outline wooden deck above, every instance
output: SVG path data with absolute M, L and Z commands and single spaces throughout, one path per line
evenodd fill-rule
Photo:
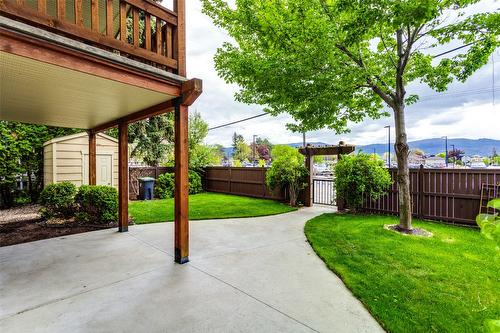
M 184 1 L 174 0 L 172 9 L 166 8 L 150 0 L 0 0 L 0 15 L 14 19 L 93 46 L 182 76 L 186 77 L 185 62 L 185 14 Z

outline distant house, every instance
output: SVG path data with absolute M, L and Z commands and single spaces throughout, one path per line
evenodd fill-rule
M 425 160 L 424 166 L 428 168 L 444 168 L 446 167 L 446 163 L 445 158 L 437 156 L 428 156 L 430 157 L 426 157 Z
M 89 159 L 89 138 L 86 132 L 76 134 L 57 138 L 44 143 L 44 186 L 53 183 L 68 181 L 78 186 L 88 183 L 89 178 L 88 173 Z M 96 139 L 96 181 L 97 185 L 106 185 L 116 187 L 118 186 L 118 140 L 99 132 Z
M 416 151 L 411 151 L 408 157 L 408 163 L 410 167 L 418 167 L 425 164 L 425 156 L 420 153 L 414 152 Z

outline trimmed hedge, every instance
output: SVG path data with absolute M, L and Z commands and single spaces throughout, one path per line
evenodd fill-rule
M 175 184 L 175 178 L 174 173 L 166 173 L 159 176 L 156 181 L 155 186 L 155 195 L 159 198 L 163 199 L 170 198 L 174 196 Z M 203 191 L 202 185 L 202 181 L 200 175 L 194 171 L 190 170 L 188 175 L 189 179 L 189 194 L 195 194 L 199 193 Z
M 118 219 L 118 193 L 116 189 L 112 187 L 99 185 L 95 186 L 85 185 L 81 185 L 75 198 L 75 202 L 78 208 L 78 211 L 76 215 L 78 221 L 82 223 L 100 224 L 107 225 L 116 223 Z
M 77 190 L 76 186 L 69 182 L 64 182 L 60 183 L 48 184 L 42 191 L 40 197 L 40 204 L 43 206 L 40 211 L 43 218 L 47 219 L 55 217 L 68 218 L 73 216 L 75 211 L 74 200 Z

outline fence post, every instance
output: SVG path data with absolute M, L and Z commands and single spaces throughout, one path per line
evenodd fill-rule
M 228 167 L 229 173 L 228 181 L 229 187 L 229 192 L 232 193 L 232 167 Z
M 423 189 L 424 185 L 424 166 L 421 164 L 419 168 L 418 177 L 418 214 L 419 218 L 423 219 L 424 215 L 423 211 L 424 191 Z
M 263 187 L 262 185 L 263 192 L 262 197 L 265 198 L 266 196 L 266 170 L 267 169 L 263 168 L 262 167 L 261 172 L 262 178 L 261 176 Z

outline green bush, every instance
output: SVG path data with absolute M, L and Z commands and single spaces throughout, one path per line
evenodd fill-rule
M 69 182 L 64 182 L 60 183 L 48 184 L 42 191 L 40 197 L 40 204 L 43 206 L 40 212 L 43 218 L 47 219 L 48 218 L 57 217 L 68 218 L 73 216 L 75 212 L 74 200 L 77 192 L 76 186 Z
M 173 173 L 166 173 L 161 175 L 156 179 L 155 188 L 155 195 L 159 198 L 163 199 L 170 198 L 174 196 L 175 186 L 175 177 Z M 195 194 L 199 193 L 203 191 L 202 185 L 202 181 L 200 175 L 196 172 L 190 170 L 188 175 L 189 179 L 189 194 Z
M 99 224 L 106 225 L 116 223 L 118 219 L 118 193 L 116 189 L 108 186 L 94 185 L 82 185 L 79 189 L 74 201 L 78 207 L 77 220 L 82 223 Z
M 343 198 L 346 202 L 348 207 L 354 210 L 358 209 L 362 205 L 363 199 L 363 194 L 367 195 L 373 200 L 377 199 L 387 191 L 392 182 L 391 177 L 387 169 L 383 167 L 383 161 L 379 159 L 375 158 L 371 155 L 361 153 L 356 155 L 345 155 L 339 160 L 334 169 L 335 179 L 335 186 L 338 197 Z
M 279 187 L 286 188 L 288 192 L 291 206 L 296 206 L 299 192 L 307 186 L 308 182 L 307 177 L 309 173 L 304 163 L 304 156 L 295 148 L 282 145 L 276 145 L 272 151 L 272 163 L 271 167 L 266 174 L 266 181 L 269 188 L 273 189 Z
M 189 180 L 189 194 L 195 194 L 199 193 L 203 191 L 201 176 L 196 172 L 194 171 L 189 171 L 189 176 L 188 174 Z
M 165 173 L 163 174 L 162 174 L 156 179 L 154 191 L 155 196 L 156 196 L 161 199 L 171 198 L 174 194 L 175 178 L 173 173 Z

